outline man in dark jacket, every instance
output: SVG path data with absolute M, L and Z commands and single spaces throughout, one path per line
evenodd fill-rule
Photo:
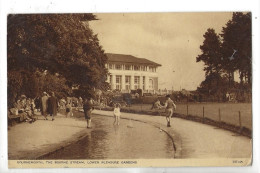
M 57 114 L 58 105 L 58 101 L 56 97 L 55 96 L 54 91 L 53 93 L 52 91 L 51 96 L 48 100 L 49 104 L 48 105 L 49 112 L 51 117 L 52 115 L 52 121 L 54 120 L 54 116 L 58 115 Z

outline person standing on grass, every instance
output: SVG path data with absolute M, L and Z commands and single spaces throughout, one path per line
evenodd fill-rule
M 41 98 L 40 102 L 41 102 L 40 106 L 41 112 L 44 117 L 44 120 L 48 120 L 47 117 L 47 112 L 48 106 L 47 108 L 48 104 L 48 97 L 46 92 L 43 92 L 43 96 Z
M 83 107 L 85 118 L 87 121 L 87 128 L 91 128 L 91 117 L 93 109 L 93 105 L 91 99 L 88 99 L 86 98 L 83 104 Z
M 117 103 L 115 106 L 114 110 L 113 114 L 114 112 L 114 117 L 115 119 L 113 124 L 115 125 L 115 124 L 119 125 L 120 117 L 121 114 L 120 109 L 120 104 Z
M 167 95 L 166 97 L 167 99 L 165 103 L 166 121 L 167 119 L 167 127 L 171 127 L 170 122 L 170 118 L 171 118 L 173 114 L 173 110 L 176 110 L 176 106 L 172 100 L 171 101 L 170 95 Z
M 48 101 L 48 104 L 50 116 L 52 116 L 52 121 L 54 121 L 54 116 L 58 115 L 57 114 L 58 104 L 58 100 L 55 96 L 54 91 L 53 93 L 52 91 L 51 96 Z

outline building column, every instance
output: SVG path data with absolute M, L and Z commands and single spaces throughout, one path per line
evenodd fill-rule
M 112 90 L 116 89 L 116 76 L 114 75 L 112 75 L 112 81 L 111 86 Z
M 124 76 L 123 74 L 121 79 L 122 79 L 121 83 L 122 87 L 122 91 L 123 90 L 127 89 L 125 87 L 125 75 Z
M 133 90 L 134 90 L 134 75 L 131 75 L 130 85 L 130 89 Z

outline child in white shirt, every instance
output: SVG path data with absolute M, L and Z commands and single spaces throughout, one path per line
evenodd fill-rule
M 120 110 L 120 105 L 118 104 L 117 103 L 114 109 L 114 116 L 115 120 L 114 121 L 114 126 L 115 124 L 119 125 L 120 117 L 121 113 Z

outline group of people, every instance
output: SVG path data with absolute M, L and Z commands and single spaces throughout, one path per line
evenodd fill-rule
M 170 118 L 172 117 L 174 109 L 175 110 L 176 110 L 176 106 L 174 102 L 170 97 L 170 95 L 166 95 L 166 101 L 163 107 L 160 103 L 160 100 L 158 99 L 156 100 L 154 104 L 153 104 L 151 109 L 165 109 L 166 116 L 167 126 L 167 127 L 171 127 Z
M 54 91 L 53 93 L 52 91 L 50 96 L 45 92 L 43 92 L 43 96 L 40 99 L 40 104 L 39 102 L 40 106 L 41 113 L 44 117 L 44 120 L 48 120 L 47 116 L 48 114 L 52 117 L 52 121 L 54 121 L 54 116 L 58 115 L 57 114 L 59 104 L 58 101 L 57 96 L 56 98 Z
M 15 108 L 10 109 L 11 114 L 19 115 L 22 122 L 24 120 L 31 122 L 32 122 L 36 121 L 35 114 L 38 108 L 42 112 L 40 113 L 44 116 L 44 120 L 48 120 L 47 115 L 51 115 L 51 120 L 54 121 L 54 116 L 56 116 L 59 108 L 62 104 L 60 103 L 59 102 L 54 92 L 51 92 L 49 96 L 46 92 L 43 92 L 42 97 L 36 99 L 32 99 L 25 97 L 27 96 L 22 95 L 20 100 L 17 100 L 17 103 L 15 104 Z M 165 109 L 167 123 L 167 127 L 171 127 L 170 117 L 171 118 L 173 114 L 174 109 L 175 110 L 176 110 L 176 106 L 173 101 L 170 97 L 170 94 L 165 97 L 167 98 L 165 103 L 164 106 L 162 106 L 159 99 L 156 100 L 151 109 L 155 109 L 159 110 L 161 109 Z M 94 104 L 92 99 L 90 98 L 85 98 L 84 101 L 81 97 L 79 100 L 79 105 L 82 105 L 84 111 L 84 115 L 87 122 L 87 128 L 91 128 L 91 120 L 92 112 L 94 109 Z M 120 121 L 121 112 L 120 111 L 120 104 L 116 104 L 114 108 L 113 114 L 114 116 L 114 125 L 119 125 Z M 74 116 L 72 110 L 73 104 L 71 99 L 67 98 L 68 99 L 64 102 L 64 106 L 66 111 L 66 117 L 70 116 Z
M 40 109 L 41 113 L 44 117 L 45 120 L 49 119 L 47 117 L 48 113 L 49 114 L 52 116 L 52 120 L 54 120 L 54 116 L 57 115 L 58 105 L 58 100 L 55 96 L 54 92 L 52 92 L 50 96 L 45 92 L 44 91 L 42 97 L 37 97 L 39 98 L 32 99 L 23 95 L 18 99 L 13 108 L 9 109 L 9 113 L 18 117 L 20 122 L 27 121 L 30 123 L 34 122 L 37 120 L 36 115 L 35 117 L 37 111 Z
M 35 104 L 34 99 L 28 98 L 24 95 L 21 95 L 20 99 L 18 99 L 16 103 L 15 103 L 13 108 L 9 109 L 9 113 L 12 115 L 18 116 L 20 122 L 27 121 L 30 123 L 34 122 L 36 121 L 35 114 Z
M 41 113 L 44 117 L 45 120 L 48 120 L 47 116 L 48 114 L 52 117 L 52 121 L 54 120 L 54 116 L 56 116 L 59 109 L 65 109 L 65 114 L 66 118 L 68 117 L 72 117 L 73 115 L 72 107 L 75 106 L 72 99 L 73 98 L 67 97 L 66 101 L 65 99 L 62 99 L 58 100 L 55 95 L 52 91 L 50 95 L 45 92 L 43 92 L 43 96 L 39 99 L 39 106 Z M 77 106 L 83 102 L 81 96 L 79 99 L 79 103 Z

